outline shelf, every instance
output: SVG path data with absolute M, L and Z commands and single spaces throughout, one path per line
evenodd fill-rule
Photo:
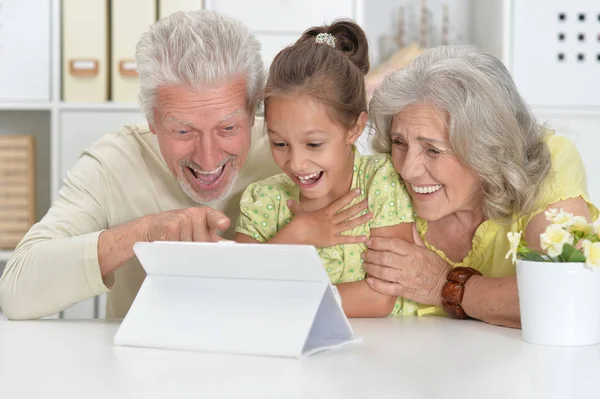
M 13 251 L 4 250 L 0 250 L 0 262 L 6 262 L 12 256 L 13 252 Z
M 136 111 L 141 111 L 141 107 L 137 104 L 123 103 L 114 103 L 110 102 L 102 103 L 72 103 L 60 102 L 60 110 L 65 111 L 123 111 L 127 112 Z
M 45 102 L 38 103 L 14 102 L 0 102 L 0 111 L 50 111 L 52 106 L 51 103 Z

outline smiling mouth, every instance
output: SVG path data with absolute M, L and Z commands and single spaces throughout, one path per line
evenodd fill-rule
M 312 186 L 319 182 L 325 172 L 321 171 L 313 173 L 309 174 L 301 175 L 294 174 L 294 175 L 302 186 Z
M 435 185 L 419 186 L 412 184 L 411 183 L 411 187 L 414 192 L 421 194 L 431 194 L 436 192 L 442 189 L 444 186 L 440 184 Z
M 186 166 L 194 177 L 200 184 L 205 185 L 209 185 L 213 184 L 219 180 L 223 174 L 225 167 L 228 164 L 226 163 L 221 166 L 221 167 L 209 172 L 202 171 L 189 166 Z

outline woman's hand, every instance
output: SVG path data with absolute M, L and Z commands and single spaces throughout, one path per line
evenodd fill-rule
M 397 238 L 371 238 L 365 242 L 368 249 L 361 254 L 364 260 L 363 267 L 368 275 L 367 282 L 372 289 L 383 294 L 391 296 L 400 296 L 422 304 L 441 306 L 441 291 L 447 275 L 452 267 L 428 248 L 424 248 Z
M 292 221 L 282 229 L 270 243 L 283 243 L 313 245 L 317 247 L 328 247 L 343 244 L 351 244 L 364 242 L 367 238 L 366 236 L 353 236 L 341 235 L 341 233 L 352 229 L 369 221 L 373 217 L 370 212 L 357 217 L 360 213 L 367 209 L 368 203 L 366 199 L 344 210 L 342 210 L 360 194 L 360 188 L 349 192 L 331 204 L 318 210 L 307 212 L 297 202 L 290 200 L 287 205 L 294 215 Z

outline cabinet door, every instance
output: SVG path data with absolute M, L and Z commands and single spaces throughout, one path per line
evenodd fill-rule
M 253 32 L 301 32 L 314 25 L 319 25 L 332 22 L 335 18 L 346 17 L 353 17 L 355 0 L 253 0 L 212 0 L 210 8 L 214 10 L 231 16 L 245 23 Z
M 107 133 L 115 132 L 125 125 L 141 123 L 146 122 L 145 118 L 141 112 L 127 111 L 93 112 L 91 111 L 62 111 L 60 114 L 60 123 L 59 164 L 60 177 L 61 180 L 65 177 L 66 173 L 75 163 L 79 157 L 83 149 L 88 147 Z
M 529 104 L 536 107 L 600 107 L 600 97 L 597 92 L 600 85 L 600 3 L 596 0 L 529 0 L 527 1 L 514 1 L 512 28 L 513 60 L 512 64 L 514 79 L 522 94 Z
M 294 35 L 261 34 L 256 36 L 261 43 L 261 52 L 265 67 L 268 70 L 272 61 L 277 54 L 284 48 L 288 46 L 293 45 L 300 36 L 300 34 Z
M 50 6 L 51 2 L 47 0 L 0 0 L 0 102 L 17 101 L 50 101 Z

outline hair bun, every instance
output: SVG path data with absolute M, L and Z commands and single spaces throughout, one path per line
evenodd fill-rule
M 356 22 L 346 19 L 340 19 L 335 21 L 329 26 L 314 27 L 306 31 L 298 41 L 300 42 L 315 41 L 318 34 L 323 33 L 327 33 L 331 35 L 335 38 L 335 47 L 340 51 L 365 75 L 368 73 L 370 66 L 368 50 L 368 43 L 366 35 L 363 29 Z
M 357 24 L 350 20 L 337 20 L 327 28 L 327 32 L 336 38 L 336 48 L 343 52 L 362 72 L 365 76 L 368 73 L 370 66 L 368 50 L 368 43 L 366 35 L 363 29 Z

